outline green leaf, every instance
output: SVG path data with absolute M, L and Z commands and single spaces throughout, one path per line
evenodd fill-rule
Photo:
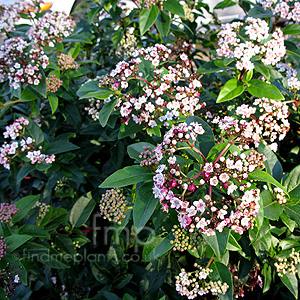
M 46 98 L 46 93 L 47 93 L 46 91 L 47 87 L 45 74 L 42 72 L 41 71 L 42 77 L 40 80 L 40 81 L 39 85 L 31 85 L 31 89 L 32 88 L 45 98 Z
M 25 135 L 28 136 L 32 137 L 37 145 L 41 144 L 44 140 L 44 134 L 40 127 L 32 120 L 30 119 L 28 119 L 29 123 L 25 128 Z
M 222 10 L 228 7 L 231 7 L 236 5 L 238 4 L 234 1 L 230 0 L 224 0 L 220 2 L 212 9 L 222 9 Z
M 114 287 L 117 289 L 123 289 L 131 280 L 133 276 L 133 274 L 126 274 L 117 279 L 117 282 L 120 282 Z
M 104 127 L 107 125 L 107 122 L 116 105 L 118 101 L 117 97 L 116 99 L 112 100 L 109 102 L 104 104 L 99 114 L 99 121 L 101 126 Z
M 197 73 L 198 74 L 206 74 L 215 73 L 226 70 L 230 69 L 234 69 L 234 67 L 229 67 L 226 63 L 225 65 L 224 60 L 219 60 L 215 59 L 217 60 L 207 62 L 202 65 L 202 66 L 198 68 Z
M 119 170 L 114 173 L 107 178 L 106 179 L 99 187 L 102 188 L 109 188 L 122 187 L 134 184 L 145 181 L 150 180 L 153 178 L 153 173 L 150 172 L 144 168 L 139 166 L 130 166 Z
M 267 292 L 270 289 L 272 281 L 272 270 L 271 266 L 270 266 L 266 264 L 264 264 L 263 267 L 262 274 L 264 278 L 264 280 L 263 293 Z
M 7 237 L 5 237 L 5 243 L 6 243 L 8 247 L 6 251 L 8 253 L 12 252 L 13 251 L 21 246 L 33 237 L 29 235 L 19 234 L 15 234 Z
M 141 35 L 145 35 L 143 34 L 153 25 L 157 18 L 159 13 L 159 9 L 156 5 L 152 5 L 149 9 L 146 8 L 141 10 L 140 12 L 139 19 L 139 26 Z
M 73 151 L 74 150 L 80 149 L 81 148 L 77 146 L 70 142 L 59 140 L 52 142 L 46 150 L 45 153 L 49 155 Z
M 247 89 L 250 94 L 256 97 L 260 98 L 264 97 L 275 100 L 284 100 L 284 97 L 276 86 L 267 83 L 261 80 L 257 79 L 253 79 L 247 83 Z
M 282 221 L 287 227 L 291 232 L 293 232 L 295 228 L 296 224 L 296 222 L 288 217 L 285 213 L 282 213 L 280 216 L 280 217 Z
M 269 68 L 262 63 L 258 62 L 254 62 L 255 70 L 265 77 L 267 81 L 270 81 L 270 72 Z
M 154 197 L 153 190 L 152 192 L 153 185 L 152 181 L 144 184 L 138 189 L 136 197 L 134 204 L 133 213 L 133 221 L 137 234 L 142 230 L 152 215 L 158 203 L 158 199 Z
M 241 82 L 236 79 L 232 79 L 226 82 L 226 83 L 221 89 L 216 102 L 219 103 L 227 101 L 235 98 L 242 94 L 245 91 L 244 86 Z
M 26 162 L 19 171 L 17 175 L 17 183 L 20 183 L 21 181 L 22 180 L 31 172 L 36 169 L 36 166 Z
M 125 122 L 122 123 L 120 129 L 118 136 L 118 139 L 122 139 L 138 132 L 144 129 L 145 127 L 145 125 L 143 124 L 136 124 L 131 118 L 126 126 Z
M 64 43 L 68 42 L 83 43 L 92 44 L 92 41 L 87 37 L 86 33 L 83 32 L 79 34 L 77 33 L 72 34 L 65 38 L 64 38 L 62 42 Z
M 214 147 L 215 143 L 215 139 L 214 134 L 210 126 L 205 121 L 198 117 L 194 116 L 189 116 L 186 121 L 188 125 L 192 122 L 196 122 L 200 124 L 206 132 L 202 135 L 198 135 L 195 146 L 202 152 L 204 156 L 207 156 L 212 147 Z
M 20 102 L 32 101 L 37 99 L 38 97 L 38 95 L 31 90 L 30 87 L 31 86 L 27 86 L 22 92 L 19 99 Z
M 259 181 L 268 182 L 276 186 L 281 189 L 287 194 L 286 188 L 282 185 L 269 174 L 267 172 L 259 170 L 255 170 L 255 171 L 249 174 L 248 179 L 256 181 Z
M 100 88 L 99 86 L 97 91 L 88 92 L 87 94 L 86 94 L 80 97 L 80 99 L 92 98 L 101 99 L 106 99 L 114 93 L 109 89 L 105 88 Z
M 170 235 L 165 236 L 165 234 L 157 235 L 150 235 L 145 244 L 142 255 L 143 257 L 143 261 L 151 261 L 161 256 L 173 248 L 171 241 L 173 237 L 172 233 L 168 234 Z
M 289 173 L 284 182 L 284 185 L 289 193 L 291 199 L 293 199 L 300 200 L 300 165 L 299 165 L 296 167 Z
M 59 226 L 64 223 L 68 214 L 68 212 L 63 208 L 54 208 L 50 219 L 44 227 L 45 230 L 49 231 L 55 229 Z
M 50 234 L 46 231 L 40 228 L 35 225 L 29 224 L 24 224 L 19 230 L 19 234 L 28 235 L 32 236 L 33 237 L 45 238 L 50 239 Z
M 162 37 L 166 37 L 168 35 L 170 28 L 171 21 L 170 16 L 166 13 L 162 11 L 160 11 L 158 16 L 155 22 L 155 24 L 159 32 Z
M 276 180 L 280 182 L 282 178 L 283 174 L 283 169 L 281 164 L 278 159 L 276 155 L 268 146 L 263 144 L 264 143 L 260 143 L 258 148 L 257 151 L 265 155 L 267 159 L 264 163 L 266 170 L 269 174 L 273 176 Z
M 57 96 L 53 95 L 49 95 L 48 98 L 51 108 L 52 112 L 52 114 L 54 114 L 58 107 L 59 101 Z
M 27 196 L 21 199 L 14 203 L 19 210 L 13 217 L 12 220 L 13 223 L 15 223 L 19 221 L 25 217 L 36 203 L 39 199 L 40 195 L 37 195 L 33 196 Z
M 229 228 L 225 228 L 222 232 L 220 232 L 216 230 L 215 233 L 217 233 L 213 236 L 208 236 L 204 235 L 204 239 L 213 250 L 218 259 L 221 260 L 222 256 L 225 254 L 227 246 L 229 240 L 230 230 Z
M 65 261 L 66 254 L 60 253 L 57 251 L 53 249 L 49 249 L 49 251 L 40 254 L 37 258 L 38 262 L 42 263 L 42 264 L 51 268 L 58 269 L 65 269 L 70 268 L 70 266 L 66 260 Z M 69 258 L 70 258 L 70 256 L 66 256 Z
M 130 295 L 126 293 L 126 295 L 125 293 L 122 300 L 135 300 L 135 298 L 134 298 Z
M 79 227 L 83 225 L 87 220 L 92 212 L 96 204 L 97 203 L 93 200 L 91 192 L 90 192 L 85 196 L 83 196 L 78 199 L 73 206 L 70 212 L 70 222 L 73 227 Z
M 86 83 L 79 88 L 76 94 L 77 94 L 77 96 L 81 98 L 82 97 L 91 92 L 93 92 L 98 91 L 99 87 L 99 82 L 97 81 L 90 81 Z
M 296 299 L 298 299 L 298 282 L 297 278 L 295 274 L 291 274 L 287 273 L 288 274 L 284 274 L 280 279 L 285 286 L 286 286 Z
M 213 264 L 209 267 L 214 271 L 211 273 L 211 277 L 216 281 L 220 280 L 227 283 L 229 287 L 227 291 L 224 295 L 218 294 L 218 297 L 222 300 L 232 300 L 233 298 L 233 288 L 232 275 L 228 268 L 228 267 L 221 263 L 216 261 L 212 263 Z
M 178 2 L 180 1 L 174 0 L 167 0 L 163 2 L 163 6 L 165 9 L 173 14 L 177 15 L 182 18 L 185 19 L 185 12 L 183 6 Z
M 300 57 L 300 51 L 296 50 L 286 50 L 286 54 L 292 56 Z
M 230 233 L 228 242 L 227 246 L 227 250 L 232 251 L 241 251 L 242 249 L 242 248 L 236 240 L 234 236 Z
M 135 161 L 139 162 L 143 160 L 144 159 L 139 157 L 139 155 L 142 153 L 140 152 L 145 152 L 145 151 L 144 147 L 150 147 L 151 150 L 153 150 L 155 146 L 149 143 L 145 142 L 140 142 L 138 143 L 132 144 L 127 147 L 127 151 L 130 158 L 135 159 Z
M 55 241 L 55 245 L 62 251 L 71 255 L 72 258 L 75 258 L 76 254 L 76 252 L 73 243 L 72 239 L 68 236 L 64 234 L 57 234 Z
M 300 204 L 297 204 L 292 206 L 290 205 L 285 205 L 284 208 L 285 214 L 290 218 L 295 221 L 299 224 L 300 224 Z
M 286 35 L 300 35 L 300 25 L 298 24 L 292 24 L 285 26 L 282 30 L 285 36 Z
M 265 190 L 261 192 L 260 196 L 263 201 L 264 209 L 264 216 L 269 219 L 274 220 L 278 220 L 280 216 L 283 211 L 283 207 L 276 201 L 273 201 L 273 199 L 272 195 L 269 190 Z

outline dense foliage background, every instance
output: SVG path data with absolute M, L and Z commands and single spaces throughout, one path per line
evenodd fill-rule
M 136 0 L 129 5 L 116 0 L 84 1 L 71 16 L 51 10 L 51 4 L 33 0 L 19 2 L 10 6 L 0 5 L 0 110 L 1 143 L 0 154 L 0 299 L 182 299 L 231 299 L 241 297 L 256 299 L 298 299 L 300 233 L 299 98 L 300 83 L 299 70 L 300 3 L 296 1 L 222 1 L 211 11 L 203 1 L 151 0 Z M 215 12 L 238 5 L 243 9 L 245 18 L 221 25 Z

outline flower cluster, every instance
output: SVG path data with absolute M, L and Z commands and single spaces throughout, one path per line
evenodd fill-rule
M 277 187 L 275 187 L 273 191 L 274 191 L 274 195 L 275 199 L 279 202 L 278 203 L 282 205 L 286 203 L 287 201 L 287 197 L 283 190 Z
M 250 142 L 254 143 L 255 147 L 258 147 L 260 141 L 269 146 L 272 150 L 276 152 L 278 146 L 276 142 L 277 138 L 279 141 L 283 140 L 289 130 L 290 126 L 288 119 L 289 114 L 288 107 L 284 102 L 274 100 L 266 98 L 256 99 L 255 100 L 252 107 L 246 104 L 237 107 L 235 111 L 235 116 L 226 116 L 223 118 L 216 117 L 212 122 L 218 125 L 220 129 L 225 130 L 227 135 L 237 137 L 237 140 L 241 145 L 244 144 L 248 145 Z
M 296 91 L 300 90 L 300 81 L 297 77 L 298 72 L 293 68 L 287 64 L 281 63 L 279 63 L 275 65 L 279 70 L 281 72 L 285 72 L 288 84 L 288 87 L 294 91 Z
M 101 106 L 101 100 L 96 99 L 92 98 L 88 100 L 90 105 L 84 108 L 92 118 L 95 121 L 99 119 L 99 114 Z
M 218 44 L 221 48 L 217 49 L 217 55 L 237 59 L 236 68 L 239 70 L 250 70 L 254 68 L 254 65 L 251 61 L 252 58 L 257 57 L 266 65 L 274 65 L 279 62 L 286 52 L 286 49 L 284 45 L 284 36 L 280 28 L 276 28 L 269 39 L 269 27 L 267 22 L 263 20 L 250 17 L 248 17 L 245 22 L 245 26 L 240 22 L 229 23 L 222 25 L 222 29 L 218 34 L 219 40 Z M 245 34 L 246 35 L 242 36 L 242 28 Z
M 58 57 L 58 65 L 62 71 L 71 70 L 73 70 L 77 71 L 79 67 L 79 65 L 74 59 L 72 56 L 61 53 Z
M 0 148 L 0 162 L 6 169 L 10 169 L 10 162 L 13 158 L 19 154 L 28 152 L 26 156 L 31 162 L 31 164 L 40 163 L 44 161 L 47 163 L 51 163 L 55 161 L 55 155 L 53 154 L 49 156 L 41 153 L 41 146 L 38 151 L 33 147 L 34 139 L 31 137 L 24 137 L 24 131 L 25 127 L 29 124 L 29 121 L 23 117 L 21 117 L 16 120 L 10 126 L 6 126 L 6 130 L 3 134 L 6 139 L 10 138 L 12 141 L 9 143 L 5 142 Z
M 243 153 L 239 155 L 237 151 L 232 154 L 227 155 L 227 157 L 221 155 L 213 162 L 208 162 L 206 159 L 190 140 L 196 140 L 197 135 L 204 132 L 203 128 L 197 123 L 191 123 L 188 127 L 186 123 L 181 123 L 177 126 L 174 126 L 165 134 L 163 142 L 157 146 L 154 150 L 159 161 L 164 158 L 165 164 L 159 164 L 155 172 L 153 191 L 154 196 L 159 199 L 166 212 L 169 208 L 177 210 L 178 216 L 178 220 L 182 228 L 188 228 L 191 233 L 196 228 L 206 235 L 214 235 L 216 230 L 222 232 L 225 227 L 229 227 L 234 231 L 241 234 L 252 226 L 260 208 L 259 204 L 260 192 L 258 189 L 251 189 L 251 184 L 248 180 L 248 174 L 257 169 L 264 167 L 263 163 L 266 159 L 264 155 L 252 150 L 247 155 Z M 186 174 L 178 162 L 174 152 L 188 148 L 205 161 L 204 167 L 195 173 Z M 227 195 L 217 200 L 213 199 L 211 194 L 212 187 L 222 189 Z M 210 192 L 203 197 L 197 196 L 200 189 L 204 191 L 207 186 Z
M 8 247 L 6 243 L 5 245 L 5 240 L 1 235 L 0 240 L 0 261 L 2 258 L 6 254 L 6 250 Z
M 124 57 L 131 56 L 132 52 L 136 49 L 137 45 L 137 38 L 133 35 L 134 28 L 131 28 L 127 30 L 125 35 L 122 38 L 118 45 L 117 51 L 116 52 L 117 56 L 122 57 Z
M 37 85 L 39 84 L 42 77 L 42 74 L 38 71 L 42 68 L 45 69 L 49 63 L 48 57 L 44 54 L 43 49 L 37 46 L 33 46 L 30 48 L 28 43 L 24 39 L 20 37 L 12 38 L 6 40 L 4 44 L 0 48 L 0 82 L 4 82 L 6 75 L 9 80 L 10 86 L 16 89 L 23 83 Z
M 151 147 L 149 146 L 145 146 L 143 147 L 145 151 L 146 152 L 141 152 L 141 154 L 139 156 L 140 159 L 144 159 L 140 162 L 140 166 L 146 167 L 150 167 L 155 166 L 159 163 L 157 158 L 156 156 L 151 149 Z
M 69 16 L 64 12 L 60 12 L 54 11 L 56 12 L 48 12 L 36 21 L 32 27 L 28 30 L 27 34 L 29 38 L 35 43 L 39 44 L 43 46 L 47 46 L 54 47 L 56 43 L 58 43 L 62 41 L 64 37 L 68 37 L 74 29 L 75 23 L 70 16 Z
M 220 295 L 224 295 L 228 290 L 229 286 L 226 282 L 222 283 L 221 281 L 215 281 L 210 278 L 210 274 L 214 271 L 209 268 L 204 268 L 197 264 L 193 265 L 198 269 L 193 272 L 186 272 L 186 269 L 181 269 L 181 273 L 176 277 L 176 290 L 181 296 L 185 296 L 189 299 L 194 299 L 200 296 L 206 295 L 206 294 L 210 293 L 214 296 Z
M 288 0 L 257 0 L 258 3 L 262 5 L 265 9 L 271 9 L 273 13 L 274 14 L 284 19 L 291 20 L 295 22 L 300 22 L 300 2 L 296 1 Z
M 57 75 L 50 75 L 50 77 L 46 78 L 47 88 L 47 92 L 50 92 L 48 91 L 55 93 L 58 89 L 63 83 L 64 82 L 55 76 Z
M 157 5 L 162 6 L 164 1 L 166 0 L 137 0 L 136 3 L 137 4 L 140 6 L 144 7 L 148 9 L 153 5 Z
M 39 220 L 44 218 L 47 212 L 49 211 L 50 205 L 45 204 L 47 203 L 42 203 L 38 201 L 37 201 L 33 207 L 33 208 L 38 207 L 39 209 L 39 214 L 37 218 L 38 220 L 39 218 Z
M 230 264 L 229 269 L 232 274 L 234 291 L 234 296 L 235 298 L 244 297 L 245 293 L 245 291 L 249 292 L 254 290 L 255 287 L 258 286 L 261 288 L 263 287 L 263 283 L 262 278 L 258 273 L 259 269 L 259 264 L 255 263 L 253 267 L 250 271 L 247 276 L 247 280 L 242 280 L 244 279 L 239 278 L 239 271 L 237 266 L 235 265 L 231 265 Z
M 6 299 L 9 296 L 13 296 L 13 292 L 17 286 L 21 285 L 22 283 L 20 280 L 19 272 L 22 268 L 22 266 L 17 269 L 14 265 L 12 267 L 8 262 L 5 267 L 6 268 L 0 269 L 0 286 L 6 295 Z
M 10 32 L 14 30 L 14 26 L 18 21 L 20 19 L 20 15 L 18 13 L 18 7 L 15 5 L 8 5 L 0 4 L 0 33 L 4 32 L 6 33 Z
M 9 222 L 12 218 L 12 216 L 18 212 L 20 210 L 15 206 L 17 205 L 5 203 L 1 203 L 0 208 L 0 222 L 5 223 Z
M 163 45 L 157 44 L 154 46 L 137 50 L 133 54 L 133 58 L 128 62 L 122 61 L 118 63 L 115 69 L 102 80 L 99 87 L 105 87 L 115 91 L 118 102 L 115 109 L 119 109 L 124 122 L 127 124 L 131 117 L 136 124 L 146 123 L 151 129 L 159 124 L 168 125 L 167 121 L 176 120 L 181 114 L 185 116 L 190 114 L 193 115 L 195 111 L 205 106 L 205 103 L 199 104 L 199 91 L 201 87 L 201 83 L 197 78 L 197 74 L 190 72 L 191 65 L 190 61 L 185 53 L 179 54 L 179 62 L 174 64 L 170 63 L 172 51 Z M 139 92 L 137 97 L 129 93 L 124 93 L 131 85 L 132 81 L 137 81 L 141 83 Z M 146 65 L 151 70 L 144 71 Z M 189 85 L 180 85 L 184 81 Z M 109 97 L 104 103 L 111 101 Z
M 288 258 L 277 258 L 277 260 L 274 264 L 275 267 L 279 277 L 281 277 L 285 274 L 295 274 L 299 271 L 298 270 L 296 266 L 297 265 L 300 263 L 300 255 L 299 251 L 295 251 L 294 247 Z
M 183 7 L 185 14 L 185 20 L 187 20 L 191 22 L 194 22 L 195 18 L 194 14 L 193 14 L 192 10 L 187 3 L 183 3 Z
M 103 218 L 117 223 L 120 224 L 122 219 L 125 218 L 126 204 L 126 198 L 123 194 L 120 189 L 114 188 L 116 189 L 113 189 L 107 190 L 105 194 L 103 194 L 99 205 L 100 209 L 100 214 L 103 215 Z
M 174 251 L 179 251 L 183 252 L 184 251 L 189 250 L 193 252 L 197 250 L 202 241 L 202 237 L 200 233 L 201 232 L 195 231 L 191 234 L 188 229 L 179 227 L 180 226 L 174 225 L 172 231 L 174 236 L 174 240 L 171 241 L 171 243 L 174 247 L 173 248 Z

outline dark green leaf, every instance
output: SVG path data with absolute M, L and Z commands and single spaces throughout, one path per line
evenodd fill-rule
M 20 99 L 20 102 L 32 101 L 37 99 L 38 97 L 38 95 L 31 90 L 30 87 L 31 86 L 27 86 L 22 92 L 19 101 Z
M 157 18 L 159 13 L 159 9 L 156 5 L 152 5 L 149 9 L 146 8 L 141 10 L 140 12 L 139 21 L 139 26 L 141 35 L 145 35 L 143 34 L 153 25 Z
M 138 162 L 142 161 L 144 159 L 139 157 L 139 155 L 142 153 L 140 152 L 145 152 L 144 146 L 145 147 L 150 147 L 151 150 L 153 150 L 155 146 L 149 143 L 145 142 L 141 142 L 133 144 L 132 144 L 127 147 L 127 151 L 130 158 L 134 159 Z
M 182 18 L 185 19 L 185 13 L 184 9 L 180 3 L 179 1 L 175 0 L 167 0 L 163 2 L 163 6 L 165 9 L 173 14 L 177 15 Z
M 282 30 L 285 35 L 300 35 L 300 25 L 298 24 L 291 24 L 286 26 L 282 29 Z
M 160 11 L 158 16 L 155 22 L 155 24 L 159 32 L 162 37 L 166 37 L 168 35 L 170 28 L 171 21 L 170 16 L 166 13 L 162 11 Z
M 272 194 L 267 190 L 265 190 L 261 192 L 261 195 L 260 195 L 263 200 L 264 210 L 264 216 L 269 219 L 274 220 L 278 220 L 280 216 L 283 211 L 283 207 L 276 201 L 273 201 L 272 196 Z
M 154 197 L 153 190 L 152 192 L 153 185 L 152 181 L 144 184 L 138 189 L 136 197 L 134 204 L 133 213 L 133 220 L 134 224 L 137 234 L 141 231 L 149 219 L 152 215 L 158 203 L 158 199 Z
M 35 237 L 44 238 L 50 239 L 50 234 L 46 231 L 40 228 L 35 225 L 29 224 L 25 224 L 19 229 L 19 233 L 21 234 L 28 235 Z
M 99 187 L 102 188 L 107 188 L 122 187 L 149 180 L 153 178 L 153 173 L 150 172 L 144 168 L 139 166 L 130 166 L 119 170 L 114 173 L 107 178 L 106 179 Z
M 296 167 L 289 173 L 284 182 L 284 185 L 289 193 L 291 199 L 295 199 L 300 200 L 300 165 Z
M 46 150 L 46 154 L 52 155 L 50 154 L 56 154 L 61 153 L 68 152 L 79 149 L 81 148 L 77 146 L 70 142 L 65 141 L 61 141 L 60 140 L 52 142 Z
M 230 0 L 224 0 L 220 2 L 213 8 L 216 9 L 224 9 L 228 7 L 231 7 L 236 5 L 238 4 L 234 1 Z
M 223 231 L 223 232 L 216 231 L 216 234 L 213 236 L 205 236 L 204 234 L 204 239 L 213 250 L 216 256 L 221 260 L 221 257 L 225 254 L 229 238 L 230 233 L 230 229 L 226 228 Z
M 46 78 L 43 72 L 41 72 L 42 74 L 42 78 L 40 79 L 40 83 L 37 85 L 31 85 L 31 89 L 32 88 L 45 98 L 46 98 L 46 92 L 47 94 L 46 89 L 47 89 Z
M 99 114 L 99 121 L 102 127 L 105 127 L 107 124 L 107 122 L 116 105 L 118 101 L 117 97 L 116 99 L 112 100 L 109 102 L 103 105 L 103 106 Z
M 53 95 L 49 95 L 48 98 L 51 108 L 52 112 L 52 114 L 54 114 L 58 107 L 59 101 L 57 96 Z
M 14 203 L 19 210 L 13 217 L 12 220 L 14 223 L 19 221 L 25 217 L 36 203 L 39 199 L 40 195 L 36 195 L 34 196 L 27 196 L 23 198 L 22 198 L 15 203 Z
M 283 283 L 289 290 L 293 295 L 296 298 L 294 299 L 298 299 L 298 282 L 297 278 L 295 274 L 291 274 L 287 273 L 288 274 L 284 274 L 280 279 Z
M 28 119 L 29 123 L 25 128 L 25 131 L 26 135 L 31 137 L 34 139 L 35 143 L 39 145 L 40 144 L 44 141 L 44 134 L 40 127 L 32 120 L 30 119 Z
M 31 172 L 36 169 L 36 166 L 28 162 L 29 163 L 25 163 L 22 167 L 18 173 L 17 178 L 17 183 L 20 183 L 21 181 L 22 180 Z
M 269 68 L 262 63 L 258 62 L 254 62 L 255 70 L 257 71 L 266 78 L 267 81 L 270 81 L 270 72 Z
M 5 243 L 6 243 L 8 247 L 6 251 L 8 253 L 12 252 L 13 251 L 18 248 L 32 238 L 33 237 L 29 235 L 19 234 L 15 234 L 10 236 L 9 236 L 5 238 Z

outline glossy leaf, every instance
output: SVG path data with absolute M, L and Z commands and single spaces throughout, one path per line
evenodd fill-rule
M 119 170 L 114 173 L 107 178 L 105 180 L 99 187 L 102 188 L 107 188 L 122 187 L 149 180 L 151 180 L 152 179 L 154 174 L 150 172 L 144 168 L 139 166 L 130 166 Z
M 13 217 L 12 220 L 14 223 L 19 221 L 23 219 L 29 212 L 39 199 L 40 195 L 36 195 L 34 196 L 27 196 L 22 198 L 16 202 L 14 203 L 19 210 L 18 211 Z
M 133 221 L 137 234 L 141 231 L 152 215 L 158 203 L 158 199 L 154 197 L 153 190 L 152 192 L 153 182 L 143 184 L 138 190 L 134 204 L 133 213 Z
M 147 30 L 153 25 L 157 18 L 159 14 L 159 9 L 156 5 L 152 5 L 149 9 L 145 8 L 140 11 L 139 22 L 139 26 L 141 35 L 144 35 Z
M 99 114 L 99 122 L 102 127 L 105 127 L 107 124 L 107 122 L 116 105 L 118 101 L 117 97 L 116 99 L 112 100 L 109 102 L 104 104 Z
M 221 88 L 220 92 L 217 98 L 217 103 L 219 103 L 227 101 L 235 98 L 242 94 L 244 91 L 244 86 L 241 82 L 236 79 L 230 79 L 232 80 L 227 81 L 225 85 Z
M 59 101 L 57 96 L 53 95 L 49 95 L 48 98 L 51 108 L 52 112 L 53 115 L 55 113 L 58 107 Z
M 289 173 L 284 182 L 284 185 L 287 190 L 288 191 L 291 198 L 291 199 L 295 199 L 300 200 L 300 166 L 297 166 Z
M 247 83 L 247 89 L 249 93 L 255 97 L 261 98 L 265 97 L 270 99 L 279 100 L 284 100 L 284 97 L 276 86 L 267 83 L 261 80 L 257 79 L 253 79 Z
M 166 37 L 168 34 L 170 29 L 171 19 L 169 15 L 163 11 L 159 11 L 158 17 L 157 18 L 155 22 L 155 24 L 159 32 L 162 37 Z
M 163 2 L 163 6 L 165 9 L 173 14 L 177 15 L 182 18 L 184 19 L 185 17 L 185 13 L 184 9 L 180 3 L 179 1 L 175 0 L 167 0 Z

